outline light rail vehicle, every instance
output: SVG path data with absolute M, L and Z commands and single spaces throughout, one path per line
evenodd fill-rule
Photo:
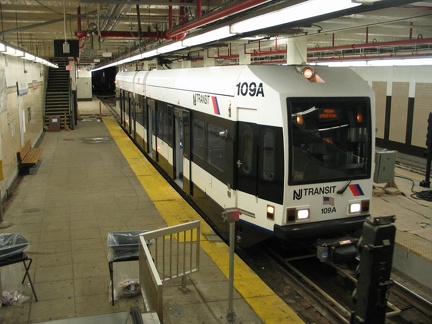
M 126 72 L 119 72 L 116 77 L 116 108 L 122 126 L 144 153 L 158 165 L 201 210 L 222 234 L 227 234 L 229 227 L 221 215 L 225 210 L 237 209 L 240 215 L 235 227 L 238 246 L 248 247 L 268 238 L 275 237 L 283 241 L 344 236 L 362 228 L 364 220 L 370 215 L 370 203 L 373 185 L 372 172 L 374 154 L 375 130 L 374 92 L 366 82 L 349 68 L 334 68 L 319 66 L 294 66 L 241 65 L 231 66 Z

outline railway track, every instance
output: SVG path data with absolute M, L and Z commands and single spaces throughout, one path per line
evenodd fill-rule
M 269 262 L 280 272 L 281 276 L 286 276 L 292 284 L 297 286 L 293 290 L 301 293 L 299 299 L 301 304 L 308 304 L 315 309 L 315 317 L 310 316 L 314 312 L 298 309 L 300 315 L 309 323 L 350 323 L 351 313 L 355 308 L 351 297 L 357 282 L 355 275 L 356 262 L 344 263 L 321 263 L 313 254 L 308 254 L 296 256 L 282 255 L 272 248 L 266 247 L 264 252 L 269 258 Z M 393 282 L 388 299 L 385 324 L 413 323 L 432 323 L 432 304 L 430 300 L 400 283 L 392 275 Z M 271 287 L 285 300 L 278 287 Z

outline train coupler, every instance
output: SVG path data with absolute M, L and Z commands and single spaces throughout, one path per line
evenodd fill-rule
M 320 239 L 316 241 L 317 257 L 321 262 L 334 261 L 339 261 L 353 259 L 357 256 L 357 247 L 356 247 L 358 239 L 353 237 L 342 237 L 338 238 Z

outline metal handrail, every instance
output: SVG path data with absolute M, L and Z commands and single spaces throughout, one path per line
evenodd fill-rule
M 163 314 L 162 283 L 171 279 L 182 277 L 181 291 L 186 292 L 186 275 L 195 272 L 199 270 L 200 234 L 200 221 L 193 221 L 187 223 L 147 232 L 140 235 L 140 245 L 139 266 L 141 290 L 146 311 L 156 311 L 161 322 L 163 318 Z

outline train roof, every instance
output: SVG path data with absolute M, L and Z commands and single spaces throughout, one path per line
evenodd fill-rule
M 315 83 L 304 78 L 301 72 L 301 66 L 259 65 L 239 65 L 231 66 L 160 70 L 133 72 L 119 72 L 116 78 L 120 81 L 134 81 L 143 84 L 145 79 L 145 85 L 170 89 L 216 94 L 230 96 L 235 96 L 236 86 L 239 82 L 262 82 L 276 92 L 282 95 L 299 97 L 310 96 L 312 92 L 318 92 L 330 96 L 341 96 L 341 92 L 344 96 L 370 96 L 374 93 L 367 83 L 350 68 L 317 66 L 312 67 L 323 82 Z

